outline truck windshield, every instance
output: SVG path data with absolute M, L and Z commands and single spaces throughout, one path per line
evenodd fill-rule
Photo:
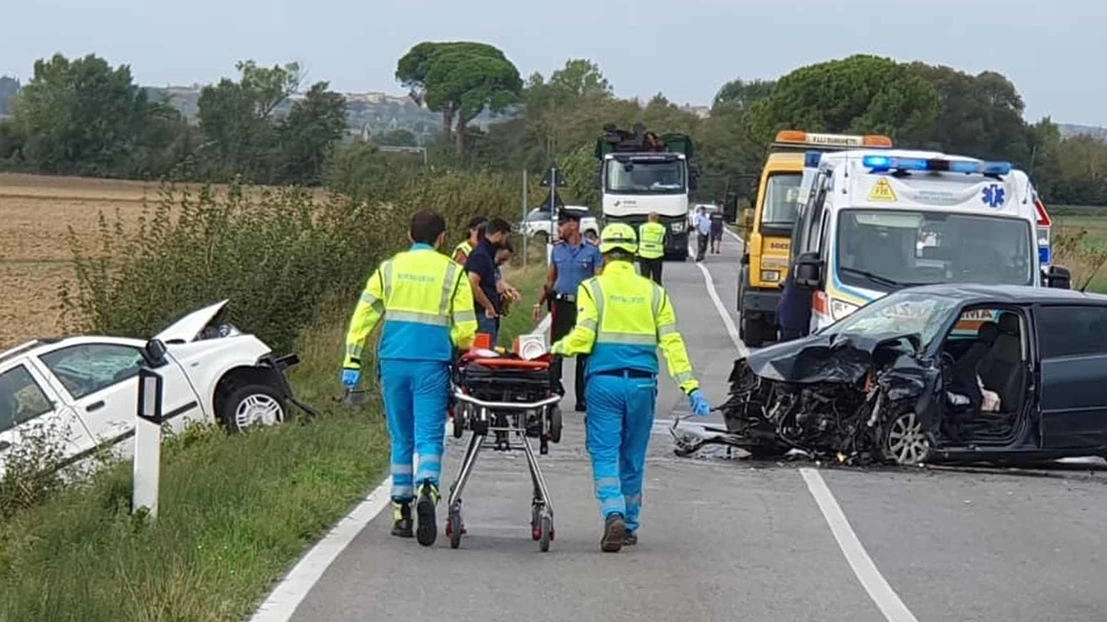
M 616 160 L 608 160 L 606 174 L 606 191 L 610 193 L 631 194 L 683 194 L 685 190 L 685 165 L 683 161 L 642 161 L 620 162 Z
M 777 173 L 767 178 L 762 219 L 762 225 L 774 227 L 791 227 L 796 218 L 800 185 L 803 175 L 799 173 Z
M 894 209 L 890 210 L 843 210 L 839 216 L 837 251 L 836 255 L 838 277 L 844 284 L 889 292 L 907 286 L 942 282 L 1025 285 L 1032 285 L 1032 234 L 1029 222 L 1019 219 Z

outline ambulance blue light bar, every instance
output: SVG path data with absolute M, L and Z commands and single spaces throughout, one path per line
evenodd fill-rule
M 813 168 L 818 167 L 821 160 L 822 152 L 816 151 L 809 151 L 805 153 L 804 166 L 808 168 Z
M 1012 166 L 1011 162 L 1003 162 L 999 161 L 989 162 L 955 161 L 940 159 L 907 158 L 879 155 L 869 155 L 862 158 L 862 165 L 877 173 L 892 170 L 936 171 L 957 172 L 969 174 L 973 173 L 987 175 L 1005 175 L 1011 172 Z

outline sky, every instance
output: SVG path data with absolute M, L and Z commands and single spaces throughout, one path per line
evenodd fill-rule
M 1032 121 L 1048 115 L 1056 122 L 1107 126 L 1107 84 L 1100 65 L 1107 57 L 1107 2 L 1096 0 L 884 0 L 559 0 L 543 3 L 514 0 L 421 1 L 417 0 L 176 0 L 3 0 L 0 45 L 0 73 L 28 79 L 35 60 L 59 52 L 71 57 L 94 53 L 114 64 L 129 64 L 138 83 L 150 86 L 202 84 L 235 75 L 235 61 L 250 58 L 265 66 L 295 60 L 306 68 L 308 81 L 327 80 L 336 91 L 405 93 L 394 77 L 396 61 L 415 43 L 425 40 L 476 40 L 498 45 L 526 77 L 537 70 L 546 76 L 570 58 L 587 58 L 597 62 L 619 96 L 647 98 L 660 91 L 675 103 L 709 105 L 717 89 L 729 79 L 776 78 L 802 65 L 863 53 L 951 66 L 967 72 L 998 71 L 1013 81 L 1026 104 L 1025 118 Z

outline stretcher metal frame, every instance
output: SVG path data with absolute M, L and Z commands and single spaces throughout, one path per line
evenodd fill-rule
M 468 446 L 447 501 L 448 513 L 446 529 L 451 548 L 459 548 L 462 535 L 466 533 L 461 516 L 462 494 L 475 465 L 477 457 L 492 433 L 495 438 L 493 445 L 494 451 L 510 451 L 520 449 L 510 441 L 516 435 L 526 456 L 533 487 L 531 526 L 533 540 L 538 541 L 542 552 L 547 552 L 555 534 L 553 519 L 553 506 L 547 485 L 528 437 L 528 416 L 536 413 L 539 424 L 538 435 L 541 455 L 548 454 L 548 442 L 559 443 L 561 433 L 561 415 L 558 404 L 563 397 L 556 393 L 544 399 L 528 402 L 489 401 L 480 399 L 468 394 L 460 387 L 454 387 L 454 397 L 456 401 L 453 424 L 453 437 L 460 438 L 467 429 L 471 434 Z

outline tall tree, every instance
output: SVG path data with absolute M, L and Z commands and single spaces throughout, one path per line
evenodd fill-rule
M 236 63 L 240 76 L 237 82 L 224 78 L 218 84 L 203 87 L 198 100 L 198 112 L 199 124 L 207 140 L 205 150 L 211 154 L 207 159 L 209 174 L 218 179 L 226 179 L 240 173 L 253 182 L 274 181 L 274 169 L 279 166 L 278 142 L 280 138 L 273 118 L 277 109 L 294 93 L 301 80 L 299 66 L 295 63 L 267 68 L 258 66 L 252 59 Z
M 766 98 L 751 105 L 749 120 L 753 136 L 762 144 L 767 144 L 776 130 L 794 128 L 815 131 L 886 134 L 907 143 L 924 139 L 932 133 L 939 107 L 938 94 L 933 86 L 909 67 L 889 59 L 866 55 L 855 55 L 850 57 L 802 67 L 781 78 Z
M 523 85 L 517 69 L 498 48 L 487 44 L 471 42 L 423 42 L 415 46 L 397 62 L 396 78 L 409 89 L 414 100 L 443 115 L 443 131 L 448 140 L 452 129 L 456 129 L 456 149 L 459 154 L 464 152 L 466 125 L 484 110 L 500 112 L 518 100 Z
M 19 80 L 5 75 L 0 77 L 0 117 L 9 114 L 10 110 L 10 100 L 17 94 L 21 87 Z
M 125 65 L 113 68 L 103 59 L 91 54 L 72 61 L 57 53 L 49 60 L 37 60 L 34 65 L 33 77 L 21 91 L 14 109 L 17 131 L 27 138 L 22 150 L 24 160 L 32 169 L 49 172 L 106 175 L 118 174 L 128 161 L 144 128 L 150 109 L 144 90 L 134 84 L 129 67 Z
M 771 80 L 761 80 L 745 81 L 738 78 L 724 84 L 717 93 L 713 101 L 712 108 L 713 113 L 718 113 L 725 109 L 742 111 L 746 110 L 754 103 L 768 96 L 776 82 Z
M 346 123 L 346 101 L 342 95 L 328 90 L 328 82 L 318 82 L 311 87 L 303 99 L 294 103 L 290 112 L 280 123 L 281 156 L 283 163 L 282 183 L 314 185 L 322 181 L 324 164 L 334 144 L 342 138 Z

